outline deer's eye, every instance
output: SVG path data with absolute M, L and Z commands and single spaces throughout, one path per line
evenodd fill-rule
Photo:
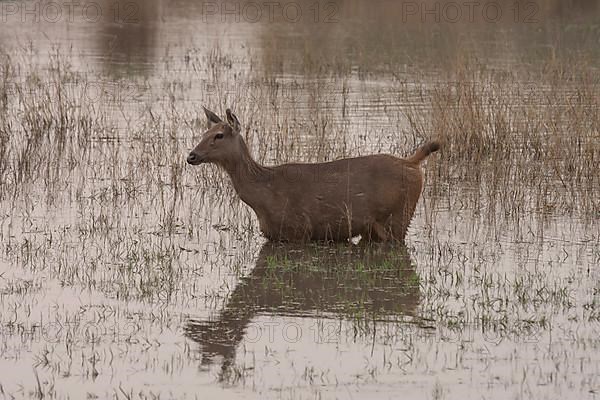
M 215 139 L 223 139 L 224 136 L 223 133 L 219 133 L 215 135 Z

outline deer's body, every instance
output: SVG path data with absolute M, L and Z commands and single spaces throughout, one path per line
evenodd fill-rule
M 256 212 L 261 230 L 268 239 L 290 241 L 325 240 L 341 241 L 359 235 L 368 240 L 377 241 L 395 240 L 402 242 L 415 210 L 423 185 L 423 177 L 419 163 L 440 146 L 435 142 L 430 142 L 421 147 L 412 157 L 404 159 L 388 155 L 374 155 L 313 164 L 287 164 L 271 167 L 262 166 L 253 160 L 241 136 L 233 133 L 238 119 L 228 110 L 229 125 L 219 121 L 212 121 L 214 124 L 188 158 L 190 164 L 213 162 L 224 168 L 231 178 L 235 189 L 242 200 Z M 226 152 L 215 151 L 214 147 L 225 139 L 226 134 L 215 140 L 215 132 L 227 131 L 227 125 L 230 129 L 228 140 L 233 141 Z M 208 111 L 209 122 L 218 117 Z

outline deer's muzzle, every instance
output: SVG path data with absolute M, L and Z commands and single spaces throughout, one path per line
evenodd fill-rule
M 191 164 L 192 165 L 198 165 L 202 163 L 203 161 L 201 157 L 195 153 L 193 152 L 192 152 L 188 155 L 187 159 L 187 163 Z

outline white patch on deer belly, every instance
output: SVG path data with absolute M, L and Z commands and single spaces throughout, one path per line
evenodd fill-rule
M 349 240 L 350 243 L 354 245 L 358 245 L 362 238 L 362 235 L 359 234 L 359 235 L 352 237 Z

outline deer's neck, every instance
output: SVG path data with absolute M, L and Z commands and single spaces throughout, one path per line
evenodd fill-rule
M 240 198 L 254 209 L 262 204 L 265 200 L 265 196 L 272 176 L 270 168 L 261 165 L 253 159 L 244 141 L 240 137 L 240 153 L 234 158 L 227 160 L 221 164 L 231 178 L 234 187 Z

